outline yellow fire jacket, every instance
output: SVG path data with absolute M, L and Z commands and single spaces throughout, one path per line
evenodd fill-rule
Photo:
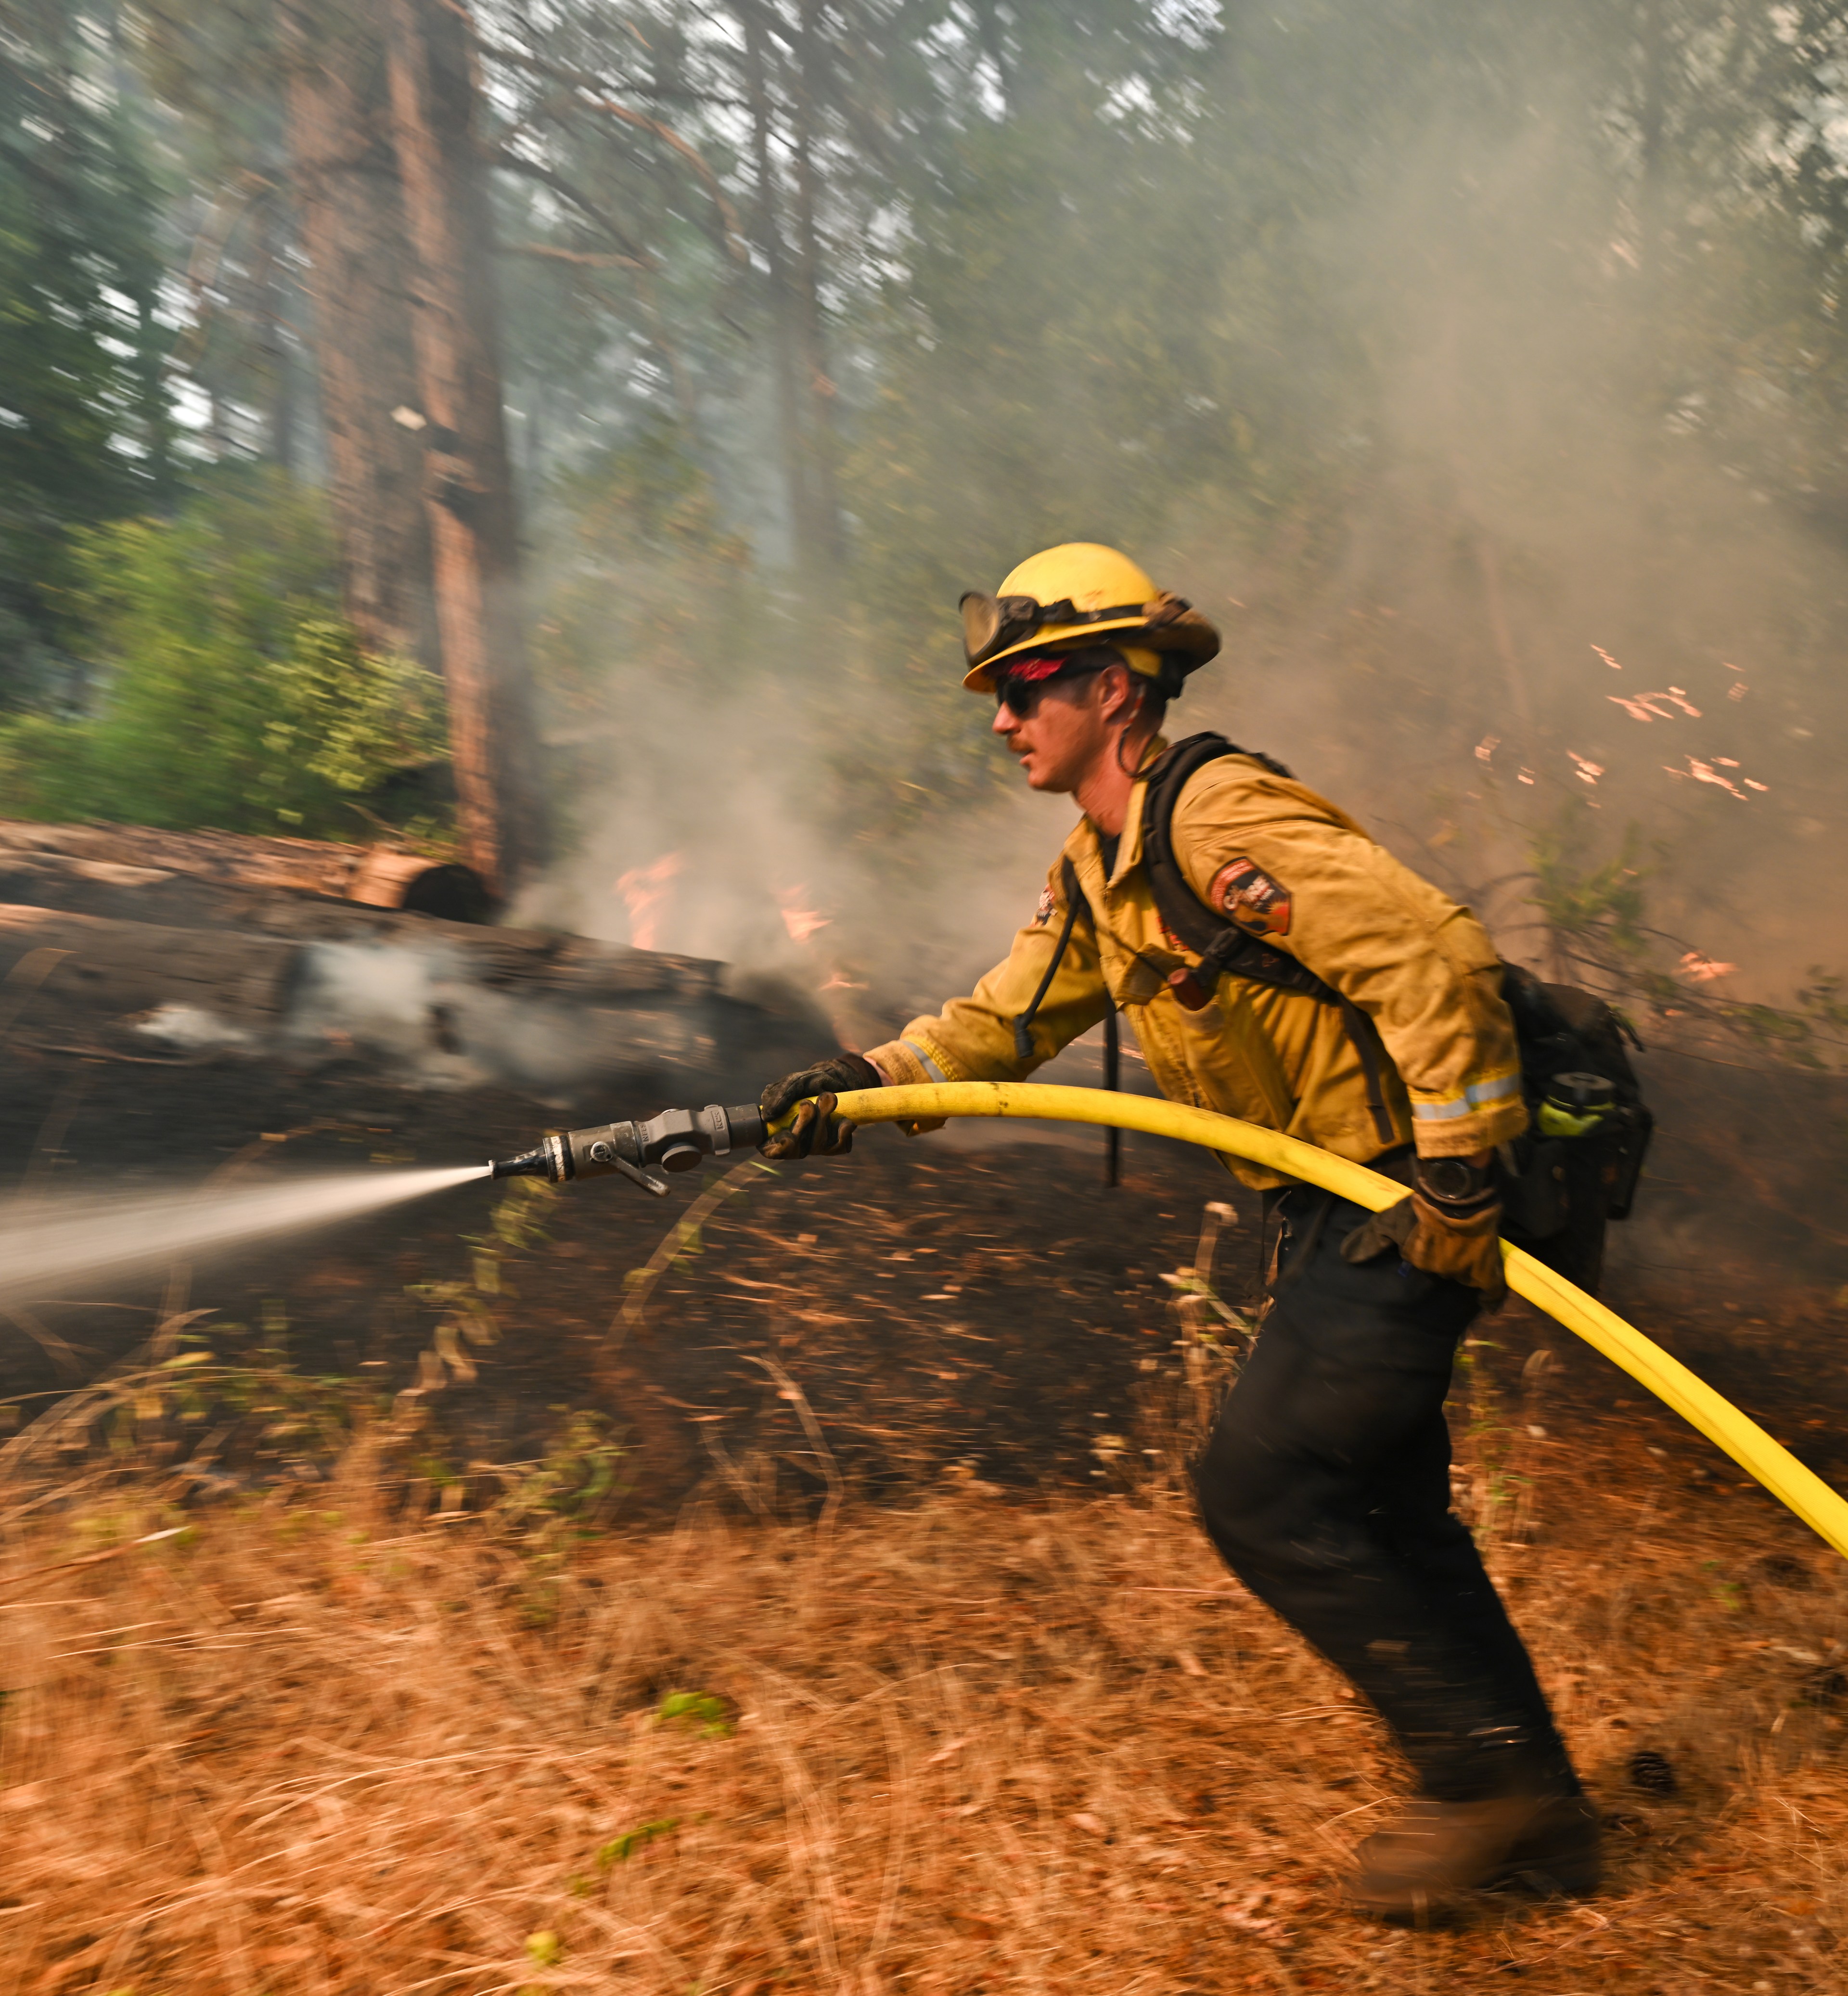
M 1382 1092 L 1393 1134 L 1385 1141 L 1369 1108 L 1364 1067 L 1339 1008 L 1310 997 L 1224 976 L 1203 1010 L 1187 1010 L 1166 984 L 1169 972 L 1199 959 L 1164 927 L 1141 857 L 1142 783 L 1134 787 L 1113 870 L 1107 879 L 1096 828 L 1082 818 L 1064 845 L 1093 918 L 1079 914 L 1067 952 L 1031 1026 L 1032 1059 L 1017 1058 L 1013 1020 L 1028 1007 L 1051 962 L 1066 912 L 1062 864 L 1055 864 L 1034 919 L 1017 933 L 1008 958 L 937 1017 L 918 1018 L 868 1055 L 893 1082 L 1020 1079 L 1104 1017 L 1113 1003 L 1127 1014 L 1154 1079 L 1165 1096 L 1275 1128 L 1360 1162 L 1410 1142 L 1424 1155 L 1465 1155 L 1511 1139 L 1526 1125 L 1512 1021 L 1500 995 L 1497 954 L 1476 918 L 1392 857 L 1346 815 L 1305 786 L 1240 754 L 1211 761 L 1189 780 L 1172 813 L 1172 848 L 1191 886 L 1210 906 L 1298 959 L 1370 1017 L 1390 1058 Z M 1257 1166 L 1225 1160 L 1256 1188 L 1288 1182 Z

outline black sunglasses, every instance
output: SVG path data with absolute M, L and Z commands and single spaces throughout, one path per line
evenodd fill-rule
M 1062 661 L 1057 672 L 1028 676 L 998 668 L 991 680 L 998 708 L 1004 705 L 1020 720 L 1031 718 L 1045 693 L 1052 687 L 1066 688 L 1102 670 L 1110 660 Z

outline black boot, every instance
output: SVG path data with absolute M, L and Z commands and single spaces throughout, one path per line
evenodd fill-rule
M 1399 1818 L 1362 1841 L 1355 1853 L 1357 1869 L 1347 1887 L 1347 1898 L 1359 1909 L 1395 1923 L 1434 1924 L 1456 1918 L 1477 1892 L 1512 1885 L 1547 1897 L 1583 1897 L 1596 1891 L 1601 1876 L 1600 1833 L 1596 1809 L 1584 1795 L 1509 1796 L 1468 1803 L 1420 1799 L 1409 1804 Z

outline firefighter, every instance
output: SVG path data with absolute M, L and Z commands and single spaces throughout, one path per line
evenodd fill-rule
M 1110 548 L 1071 543 L 1031 557 L 989 596 L 965 597 L 965 687 L 995 699 L 993 726 L 1033 790 L 1073 796 L 1082 813 L 1009 955 L 972 991 L 864 1055 L 839 1054 L 769 1086 L 761 1106 L 774 1120 L 804 1104 L 771 1155 L 840 1155 L 852 1141 L 836 1094 L 879 1085 L 1022 1079 L 1117 1007 L 1129 1013 L 1151 1075 L 1165 1095 L 1282 1130 L 1398 1179 L 1407 1196 L 1380 1216 L 1238 1159 L 1226 1161 L 1258 1192 L 1276 1240 L 1261 1332 L 1227 1397 L 1194 1476 L 1204 1526 L 1233 1573 L 1352 1682 L 1384 1720 L 1416 1777 L 1417 1794 L 1360 1846 L 1348 1890 L 1358 1906 L 1392 1920 L 1444 1917 L 1478 1890 L 1523 1883 L 1543 1893 L 1587 1893 L 1599 1881 L 1599 1829 L 1523 1644 L 1450 1502 L 1445 1399 L 1457 1344 L 1475 1316 L 1503 1298 L 1494 1151 L 1526 1127 L 1518 1053 L 1495 950 L 1475 917 L 1397 862 L 1345 814 L 1265 757 L 1220 744 L 1170 797 L 1162 776 L 1191 745 L 1164 740 L 1165 709 L 1220 644 L 1209 622 Z M 1165 864 L 1225 945 L 1189 946 L 1171 881 L 1164 920 L 1157 815 L 1167 815 Z

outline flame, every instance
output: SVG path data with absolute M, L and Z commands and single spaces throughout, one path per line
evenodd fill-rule
M 1612 669 L 1621 671 L 1623 668 L 1618 661 L 1602 647 L 1594 643 L 1590 647 Z
M 833 990 L 865 990 L 870 988 L 867 983 L 852 981 L 846 977 L 840 969 L 835 969 L 824 984 L 817 988 L 818 992 L 824 993 Z
M 1678 708 L 1690 718 L 1702 718 L 1701 711 L 1688 700 L 1684 690 L 1676 686 L 1661 691 L 1647 692 L 1633 700 L 1619 696 L 1606 696 L 1608 700 L 1623 707 L 1632 718 L 1646 722 L 1658 718 L 1674 718 L 1671 708 Z
M 1529 769 L 1523 767 L 1518 773 L 1517 779 L 1519 783 L 1524 785 L 1533 786 L 1536 782 L 1536 778 L 1533 772 Z
M 791 940 L 799 945 L 805 944 L 819 929 L 830 925 L 831 919 L 814 910 L 803 907 L 798 904 L 807 891 L 804 886 L 799 885 L 778 895 L 779 905 L 786 929 Z
M 1491 764 L 1494 751 L 1499 745 L 1499 738 L 1491 735 L 1487 736 L 1475 748 L 1475 753 L 1477 759 L 1486 766 Z
M 1678 769 L 1671 766 L 1663 766 L 1667 773 L 1677 778 L 1691 777 L 1694 780 L 1720 787 L 1740 801 L 1750 801 L 1744 792 L 1716 769 L 1712 763 L 1689 756 L 1686 769 Z M 1753 789 L 1764 790 L 1766 786 L 1751 779 L 1746 779 Z
M 669 883 L 681 871 L 684 857 L 678 852 L 666 854 L 648 866 L 630 869 L 616 879 L 615 890 L 625 903 L 630 924 L 631 946 L 638 950 L 651 951 L 657 947 L 658 906 L 665 900 Z
M 1716 961 L 1691 948 L 1681 958 L 1679 965 L 1680 973 L 1695 981 L 1704 983 L 1735 973 L 1739 967 L 1735 964 Z
M 1566 752 L 1575 767 L 1575 772 L 1581 781 L 1593 786 L 1605 772 L 1604 766 L 1598 765 L 1568 749 Z

